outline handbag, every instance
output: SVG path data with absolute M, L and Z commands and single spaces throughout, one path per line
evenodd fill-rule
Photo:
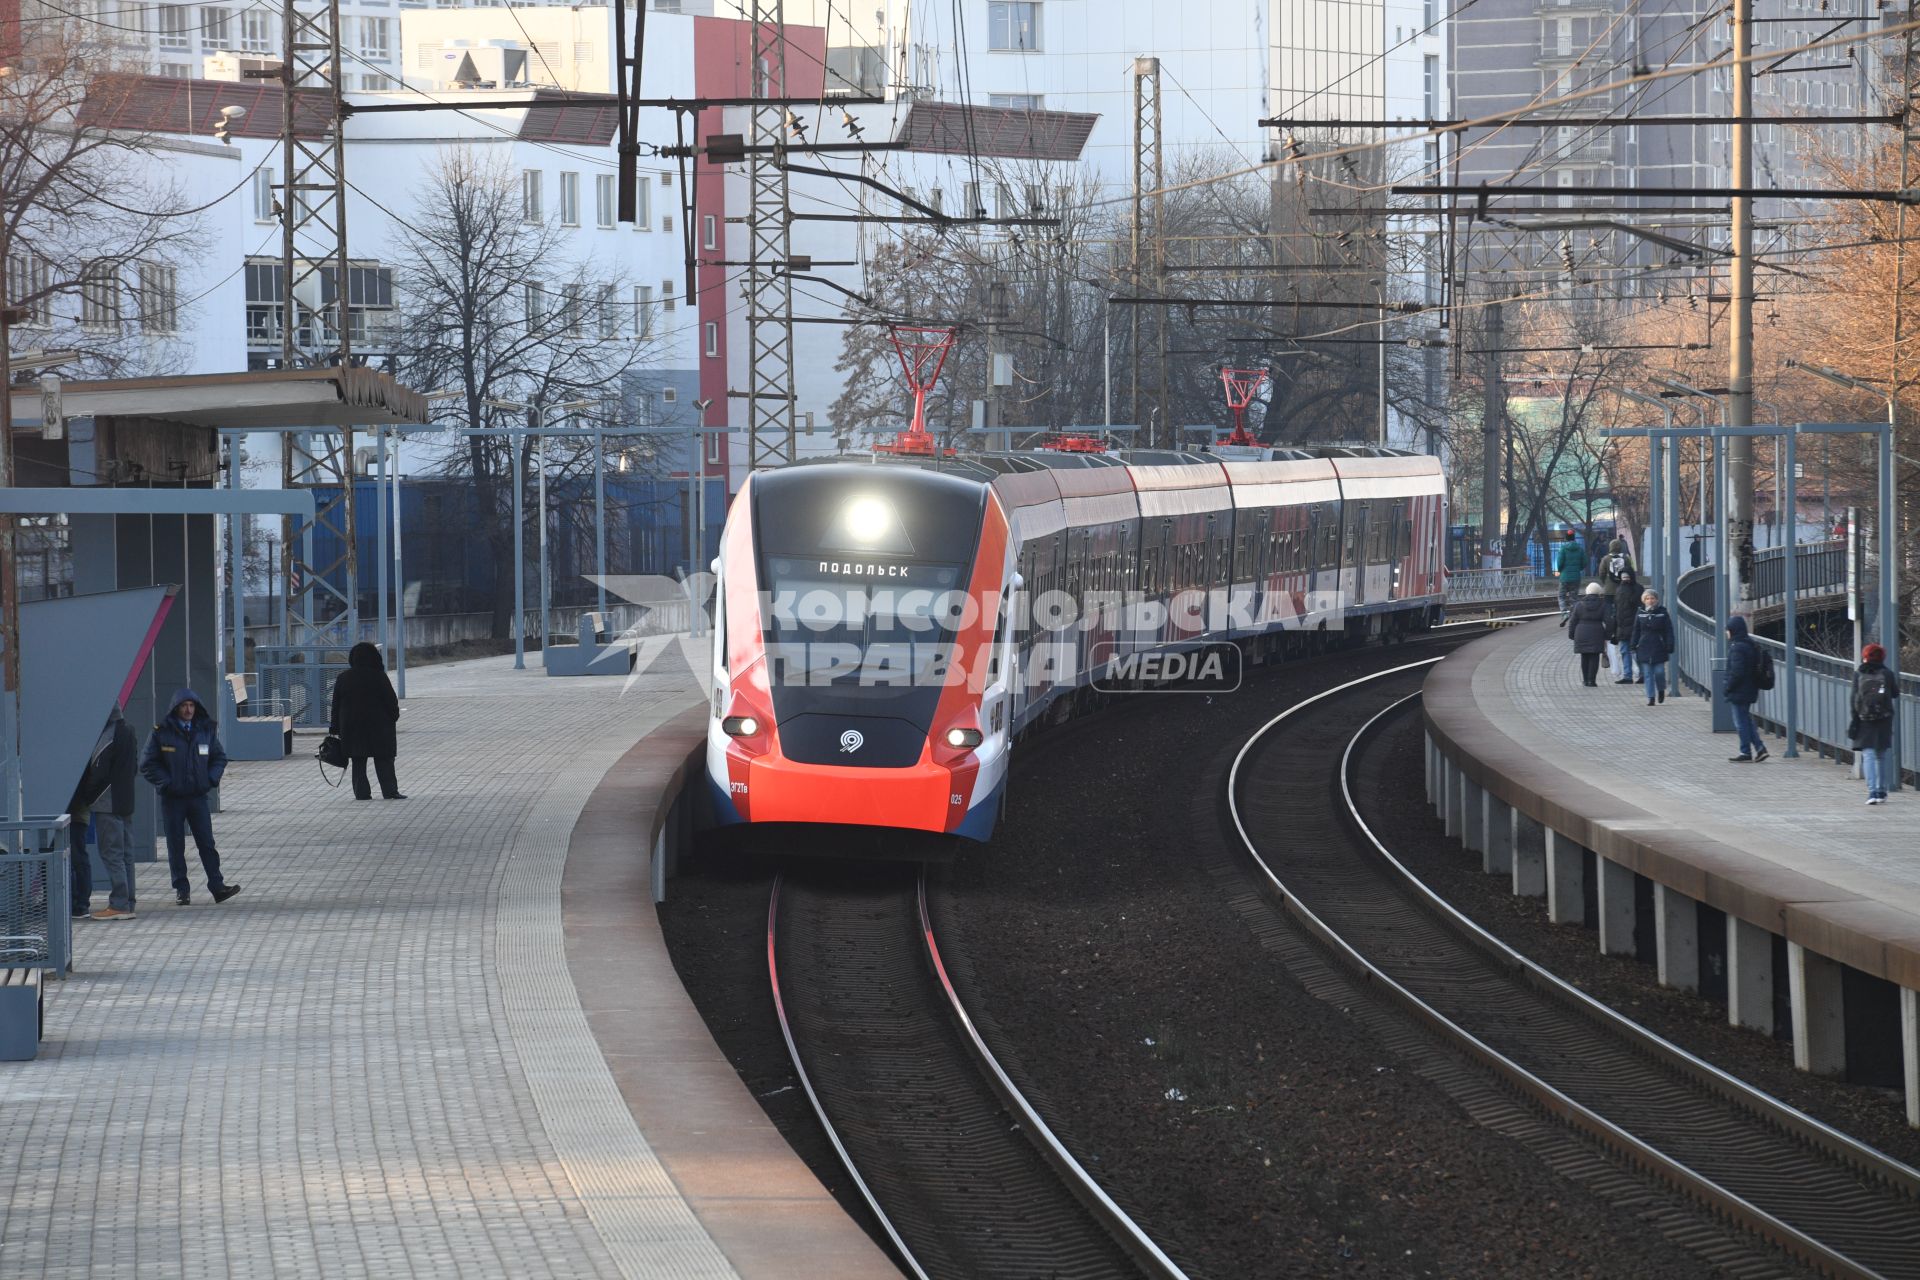
M 349 756 L 343 741 L 337 735 L 329 734 L 322 739 L 315 752 L 316 759 L 321 768 L 321 777 L 331 786 L 339 785 L 340 777 L 328 778 L 326 771 L 328 767 L 342 770 L 341 778 L 350 762 Z

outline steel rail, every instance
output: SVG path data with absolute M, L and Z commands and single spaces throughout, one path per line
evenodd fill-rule
M 1257 729 L 1238 750 L 1228 773 L 1228 808 L 1237 834 L 1259 874 L 1260 886 L 1337 960 L 1366 981 L 1371 988 L 1497 1076 L 1536 1106 L 1693 1200 L 1831 1275 L 1879 1280 L 1881 1276 L 1680 1162 L 1554 1086 L 1431 1005 L 1366 957 L 1324 921 L 1279 878 L 1253 841 L 1241 811 L 1238 785 L 1249 753 L 1275 728 L 1313 706 L 1370 683 L 1426 667 L 1443 659 L 1433 658 L 1414 662 L 1346 682 L 1289 707 Z M 1351 796 L 1346 779 L 1355 737 L 1343 751 L 1341 769 L 1342 792 Z
M 776 950 L 776 925 L 781 879 L 776 877 L 770 899 L 766 938 L 768 971 L 777 1019 L 794 1069 L 818 1121 L 846 1171 L 890 1241 L 898 1259 L 915 1280 L 931 1280 L 909 1249 L 860 1173 L 837 1131 L 804 1066 L 787 1014 L 782 996 Z
M 1002 1068 L 971 1019 L 950 978 L 937 945 L 930 917 L 927 879 L 923 869 L 918 886 L 918 906 L 925 952 L 936 980 L 947 997 L 950 1010 L 964 1032 L 964 1041 L 973 1052 L 975 1064 L 1007 1109 L 1017 1117 L 1040 1154 L 1086 1208 L 1117 1239 L 1146 1274 L 1166 1280 L 1187 1280 L 1185 1274 L 1107 1194 L 1064 1146 Z

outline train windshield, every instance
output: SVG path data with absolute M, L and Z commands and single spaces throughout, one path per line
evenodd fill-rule
M 767 556 L 767 610 L 770 676 L 776 687 L 896 690 L 903 686 L 936 687 L 944 682 L 952 659 L 955 632 L 968 611 L 962 565 L 861 558 Z

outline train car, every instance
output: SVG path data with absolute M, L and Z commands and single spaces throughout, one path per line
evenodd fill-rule
M 1260 451 L 1254 458 L 1152 450 L 1116 455 L 999 454 L 804 464 L 750 476 L 733 504 L 721 536 L 712 705 L 706 761 L 717 831 L 771 851 L 865 857 L 937 857 L 991 835 L 1003 804 L 1009 756 L 1016 737 L 1044 719 L 1062 717 L 1091 696 L 1104 658 L 1232 643 L 1250 659 L 1423 629 L 1440 617 L 1444 479 L 1434 458 L 1332 448 Z

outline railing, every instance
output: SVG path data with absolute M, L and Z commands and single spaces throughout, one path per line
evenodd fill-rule
M 1449 571 L 1446 580 L 1446 598 L 1449 605 L 1497 602 L 1539 596 L 1553 596 L 1557 590 L 1557 582 L 1553 579 L 1537 577 L 1529 564 L 1499 568 L 1458 570 Z
M 1852 764 L 1853 753 L 1847 730 L 1851 720 L 1852 682 L 1856 667 L 1852 662 L 1797 648 L 1793 681 L 1797 733 L 1803 744 L 1840 763 Z M 1712 614 L 1713 566 L 1703 566 L 1682 575 L 1678 594 L 1675 663 L 1677 680 L 1704 697 L 1709 695 L 1720 651 Z M 1845 542 L 1803 544 L 1797 569 L 1796 596 L 1831 596 L 1845 591 Z M 1920 779 L 1920 677 L 1902 672 L 1896 730 L 1903 778 Z M 1775 689 L 1762 691 L 1752 710 L 1757 721 L 1776 732 L 1785 733 L 1788 684 L 1784 643 L 1756 635 L 1753 640 L 1772 655 L 1777 679 Z M 1783 548 L 1757 554 L 1754 579 L 1756 604 L 1765 606 L 1785 603 Z
M 0 823 L 0 967 L 44 968 L 63 975 L 71 968 L 71 931 L 68 832 L 70 818 L 63 816 Z

